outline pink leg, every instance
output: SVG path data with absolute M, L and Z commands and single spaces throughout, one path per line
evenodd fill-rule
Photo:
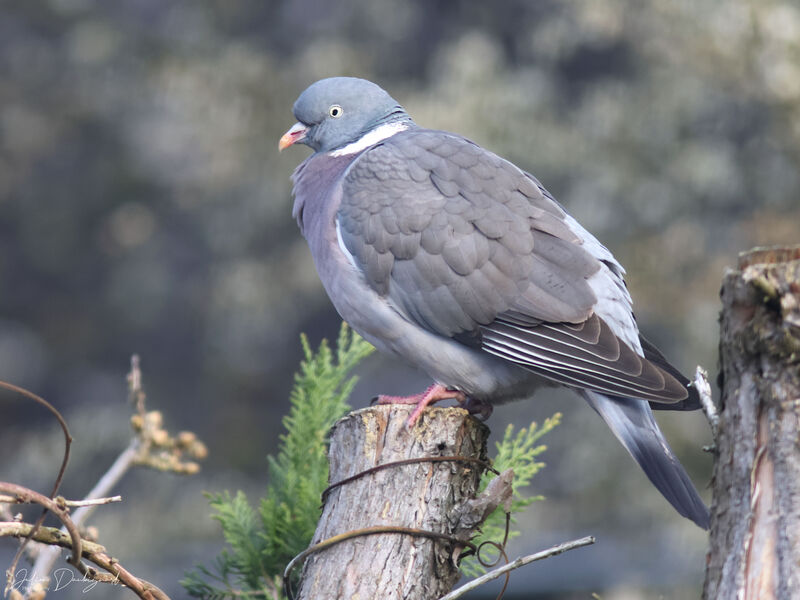
M 434 384 L 425 391 L 415 395 L 403 397 L 404 396 L 397 396 L 381 395 L 376 398 L 374 402 L 378 404 L 415 404 L 416 408 L 412 413 L 409 418 L 406 425 L 410 428 L 414 425 L 425 408 L 429 405 L 441 400 L 448 399 L 455 399 L 460 403 L 466 402 L 467 398 L 465 394 L 457 390 L 453 390 L 439 384 Z

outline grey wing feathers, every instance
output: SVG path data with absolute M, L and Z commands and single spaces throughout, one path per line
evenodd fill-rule
M 343 242 L 363 271 L 368 284 L 379 293 L 389 297 L 401 311 L 434 332 L 448 336 L 476 330 L 478 324 L 488 324 L 499 314 L 513 308 L 543 321 L 580 322 L 589 316 L 596 299 L 586 280 L 599 268 L 595 259 L 576 244 L 579 240 L 564 221 L 564 211 L 543 193 L 533 180 L 514 166 L 458 136 L 435 131 L 417 130 L 397 135 L 364 153 L 353 165 L 344 178 L 342 203 L 338 215 Z
M 606 323 L 595 314 L 581 324 L 557 323 L 525 324 L 513 317 L 509 319 L 502 316 L 489 325 L 480 327 L 483 348 L 538 374 L 566 385 L 585 388 L 611 395 L 635 397 L 657 403 L 674 403 L 686 399 L 689 393 L 682 381 L 637 353 L 617 338 Z
M 615 395 L 627 395 L 658 402 L 677 402 L 687 397 L 686 388 L 669 373 L 654 365 L 618 339 L 608 324 L 594 313 L 599 298 L 588 280 L 602 268 L 601 258 L 586 250 L 581 235 L 585 233 L 533 178 L 510 163 L 458 136 L 430 130 L 411 130 L 396 135 L 369 150 L 353 163 L 344 178 L 342 200 L 337 217 L 343 242 L 373 289 L 390 300 L 407 318 L 432 332 L 474 345 L 560 383 Z
M 701 404 L 697 388 L 692 385 L 689 380 L 672 365 L 668 361 L 664 355 L 650 342 L 640 334 L 640 342 L 646 359 L 673 377 L 686 390 L 688 395 L 685 399 L 678 402 L 666 404 L 663 403 L 651 402 L 651 408 L 658 410 L 689 411 L 697 410 L 701 408 Z

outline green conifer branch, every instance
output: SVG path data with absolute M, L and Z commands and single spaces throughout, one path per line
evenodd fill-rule
M 560 423 L 561 413 L 556 413 L 540 426 L 535 422 L 515 433 L 513 424 L 508 425 L 501 441 L 496 443 L 496 455 L 493 461 L 494 468 L 500 473 L 510 468 L 514 469 L 513 497 L 511 511 L 512 515 L 520 513 L 533 502 L 543 500 L 543 496 L 523 496 L 521 490 L 529 485 L 534 475 L 546 465 L 536 458 L 547 449 L 546 445 L 538 444 L 541 437 L 548 433 Z M 485 521 L 479 534 L 471 541 L 477 545 L 489 540 L 501 543 L 505 536 L 506 520 L 502 507 L 498 507 Z M 466 557 L 461 564 L 461 569 L 467 576 L 476 576 L 486 571 L 474 557 Z M 481 481 L 480 491 L 484 490 L 488 484 L 495 476 L 487 470 Z M 510 529 L 508 540 L 518 536 L 520 532 Z M 517 523 L 512 516 L 511 523 Z
M 347 400 L 357 380 L 349 374 L 357 364 L 373 351 L 373 347 L 343 324 L 339 334 L 335 352 L 323 341 L 315 353 L 305 336 L 300 337 L 304 355 L 291 395 L 291 410 L 282 421 L 286 433 L 281 434 L 278 455 L 268 457 L 269 484 L 256 512 L 243 492 L 209 495 L 209 502 L 214 512 L 213 516 L 221 525 L 227 546 L 210 567 L 199 566 L 187 574 L 182 583 L 190 596 L 204 598 L 232 598 L 249 597 L 278 599 L 283 597 L 280 587 L 280 574 L 290 559 L 306 548 L 314 532 L 320 513 L 320 496 L 328 479 L 327 436 L 333 424 L 350 409 Z
M 284 600 L 281 575 L 286 563 L 308 547 L 320 515 L 320 497 L 328 482 L 328 434 L 334 423 L 349 410 L 348 399 L 358 378 L 350 375 L 354 367 L 375 349 L 343 324 L 333 351 L 324 339 L 315 352 L 305 336 L 301 336 L 303 358 L 290 396 L 291 409 L 282 421 L 285 431 L 281 436 L 277 455 L 268 457 L 269 483 L 256 511 L 242 490 L 233 495 L 228 492 L 208 495 L 214 518 L 219 522 L 227 545 L 209 566 L 197 565 L 181 582 L 190 596 L 210 600 L 249 598 Z M 561 414 L 556 414 L 538 427 L 536 423 L 515 433 L 511 424 L 506 430 L 502 441 L 498 443 L 494 465 L 500 472 L 510 467 L 515 470 L 513 512 L 519 511 L 541 497 L 524 497 L 519 492 L 544 465 L 536 459 L 547 447 L 538 443 L 539 439 L 559 423 Z M 502 541 L 505 533 L 505 515 L 499 508 L 485 522 L 476 543 L 486 540 Z M 473 575 L 484 571 L 474 559 L 466 559 L 461 567 L 467 575 Z M 492 477 L 486 474 L 481 484 L 482 491 Z

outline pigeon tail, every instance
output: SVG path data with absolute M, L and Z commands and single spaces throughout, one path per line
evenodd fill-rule
M 585 389 L 582 394 L 595 411 L 600 415 L 619 440 L 644 471 L 652 483 L 679 513 L 704 529 L 708 530 L 710 520 L 709 513 L 688 475 L 671 450 L 659 428 L 647 402 L 636 399 L 605 395 Z

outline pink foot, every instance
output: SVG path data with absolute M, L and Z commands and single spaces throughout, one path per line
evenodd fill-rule
M 444 399 L 456 399 L 459 403 L 463 403 L 467 401 L 467 397 L 464 393 L 457 390 L 453 390 L 439 384 L 434 384 L 425 391 L 421 393 L 410 396 L 402 396 L 380 395 L 372 402 L 378 404 L 413 404 L 417 406 L 408 419 L 406 426 L 410 428 L 415 424 L 419 417 L 427 406 Z

